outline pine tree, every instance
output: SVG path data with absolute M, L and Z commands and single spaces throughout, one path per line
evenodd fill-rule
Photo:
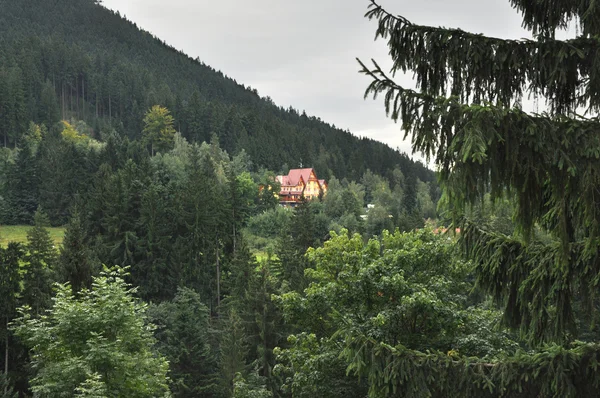
M 361 62 L 364 73 L 373 79 L 365 95 L 383 94 L 386 110 L 412 140 L 413 149 L 436 163 L 443 191 L 443 199 L 461 230 L 461 245 L 467 257 L 475 261 L 478 285 L 493 296 L 504 309 L 504 321 L 520 332 L 538 352 L 519 355 L 496 363 L 444 358 L 443 354 L 427 354 L 375 345 L 361 337 L 349 337 L 348 359 L 354 353 L 352 369 L 369 374 L 372 395 L 391 396 L 391 389 L 410 396 L 427 396 L 451 389 L 458 396 L 598 396 L 598 370 L 587 363 L 600 355 L 597 342 L 575 343 L 579 325 L 590 325 L 598 315 L 596 293 L 600 270 L 597 259 L 600 222 L 599 202 L 594 198 L 600 186 L 600 145 L 597 114 L 600 107 L 600 76 L 596 60 L 599 47 L 600 15 L 596 2 L 571 0 L 547 1 L 511 0 L 511 4 L 523 14 L 524 27 L 532 31 L 536 39 L 504 40 L 453 29 L 417 25 L 400 16 L 392 15 L 372 0 L 366 17 L 378 20 L 377 37 L 387 39 L 393 63 L 392 73 L 388 74 L 374 61 L 372 69 Z M 520 234 L 506 236 L 470 222 L 463 215 L 465 209 L 479 201 L 488 192 L 495 201 L 507 197 L 515 200 L 515 218 Z M 547 101 L 547 111 L 529 114 L 520 107 L 524 94 Z M 393 81 L 395 72 L 414 71 L 418 90 L 406 89 Z M 555 38 L 556 31 L 565 27 L 572 21 L 578 25 L 579 34 L 573 39 L 562 41 Z M 426 377 L 435 378 L 436 384 L 426 382 Z M 409 380 L 401 378 L 414 371 Z M 422 364 L 428 371 L 416 370 Z

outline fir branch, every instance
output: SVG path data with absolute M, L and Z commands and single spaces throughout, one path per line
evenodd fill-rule
M 413 24 L 404 17 L 391 15 L 373 0 L 365 17 L 379 20 L 376 38 L 387 39 L 393 61 L 392 73 L 413 71 L 419 88 L 424 92 L 435 96 L 456 95 L 464 102 L 498 102 L 508 106 L 519 102 L 524 94 L 543 97 L 547 99 L 554 113 L 572 111 L 579 107 L 589 107 L 590 112 L 600 110 L 600 75 L 596 71 L 596 65 L 600 56 L 600 39 L 596 37 L 582 37 L 564 41 L 540 39 L 505 40 L 466 32 L 459 29 L 450 29 Z
M 599 394 L 599 369 L 597 364 L 600 359 L 600 344 L 576 342 L 566 348 L 555 345 L 548 345 L 535 352 L 520 351 L 513 355 L 489 359 L 482 359 L 434 352 L 423 352 L 407 349 L 401 345 L 393 347 L 353 331 L 348 331 L 345 338 L 346 346 L 340 355 L 348 364 L 348 372 L 368 379 L 370 387 L 369 397 L 390 397 L 394 396 L 413 397 L 451 396 L 470 397 L 496 397 L 500 396 L 523 397 L 541 396 L 564 397 L 595 396 Z
M 481 283 L 493 296 L 505 298 L 506 315 L 508 323 L 527 332 L 532 341 L 557 341 L 574 332 L 572 303 L 569 298 L 577 279 L 588 282 L 576 286 L 582 295 L 593 297 L 594 287 L 590 282 L 600 280 L 600 266 L 596 265 L 600 218 L 600 204 L 596 199 L 600 191 L 600 173 L 596 170 L 600 155 L 600 122 L 595 118 L 585 118 L 575 115 L 529 114 L 517 108 L 507 108 L 491 104 L 477 105 L 462 104 L 459 97 L 438 97 L 406 89 L 396 84 L 375 62 L 372 70 L 361 62 L 362 72 L 373 78 L 365 95 L 383 95 L 386 109 L 391 118 L 401 123 L 406 135 L 411 134 L 413 150 L 435 158 L 446 201 L 458 221 L 467 204 L 474 204 L 488 192 L 495 200 L 511 192 L 516 199 L 516 220 L 527 242 L 536 223 L 550 231 L 557 239 L 555 246 L 529 246 L 517 241 L 502 240 L 497 236 L 473 244 L 479 250 L 469 252 L 468 258 L 480 259 Z M 551 302 L 556 314 L 547 313 L 546 307 Z
M 592 36 L 600 34 L 600 11 L 598 2 L 594 0 L 582 0 L 578 1 L 568 0 L 539 0 L 535 1 L 525 0 L 510 0 L 512 6 L 522 13 L 523 17 L 523 26 L 537 34 L 549 37 L 554 37 L 556 29 L 566 29 L 571 21 L 575 20 L 584 35 Z

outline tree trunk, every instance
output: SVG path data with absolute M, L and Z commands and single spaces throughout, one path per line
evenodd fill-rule
M 79 79 L 76 78 L 76 110 L 78 119 L 82 118 L 81 117 L 80 111 L 79 96 Z
M 85 88 L 85 81 L 83 75 L 82 78 L 82 111 L 83 119 L 85 119 L 85 109 L 86 105 Z
M 64 121 L 65 117 L 65 97 L 64 99 L 65 93 L 64 87 L 64 83 L 65 82 L 61 83 L 61 117 Z
M 217 287 L 217 308 L 221 307 L 220 306 L 220 267 L 219 250 L 219 246 L 218 237 L 217 235 L 216 244 L 216 257 Z
M 6 326 L 5 347 L 5 352 L 4 371 L 5 375 L 8 375 L 8 371 L 9 351 L 9 335 L 8 331 L 9 325 L 9 319 L 7 315 L 6 320 Z
M 235 214 L 235 210 L 233 213 L 233 253 L 235 257 L 236 251 L 236 231 Z M 235 202 L 233 205 L 235 206 Z

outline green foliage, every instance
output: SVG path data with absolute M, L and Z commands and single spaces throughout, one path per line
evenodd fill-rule
M 15 224 L 31 224 L 35 211 L 38 207 L 39 195 L 39 178 L 38 167 L 32 147 L 26 144 L 21 148 L 17 152 L 13 163 L 9 164 L 6 171 L 4 190 L 4 197 L 8 206 L 8 211 L 4 223 Z
M 335 398 L 339 397 L 358 398 L 365 397 L 367 393 L 367 386 L 364 380 L 353 377 L 347 377 L 346 364 L 340 356 L 340 348 L 338 342 L 325 338 L 318 339 L 315 334 L 301 333 L 289 337 L 288 342 L 292 348 L 286 349 L 276 348 L 277 364 L 273 372 L 283 378 L 282 391 L 289 396 L 304 398 L 320 397 L 325 398 Z
M 21 316 L 14 323 L 15 333 L 32 349 L 32 363 L 36 375 L 30 380 L 33 393 L 39 397 L 63 395 L 67 396 L 148 397 L 166 396 L 168 392 L 167 377 L 168 362 L 153 350 L 155 342 L 152 336 L 152 328 L 145 317 L 146 307 L 132 296 L 136 292 L 123 279 L 126 275 L 123 269 L 115 268 L 111 270 L 106 269 L 99 277 L 95 277 L 92 290 L 81 290 L 79 297 L 74 296 L 69 284 L 58 285 L 53 307 L 48 313 L 38 318 L 33 318 L 26 308 L 21 310 Z
M 4 373 L 0 373 L 0 398 L 18 398 L 18 394 L 13 390 L 10 384 L 10 382 L 6 374 Z
M 76 210 L 66 228 L 63 244 L 60 251 L 60 255 L 57 269 L 58 279 L 64 282 L 68 282 L 75 293 L 79 292 L 82 288 L 91 288 L 93 276 L 99 271 L 99 266 L 87 244 L 85 231 L 79 214 Z
M 235 307 L 231 306 L 224 314 L 226 317 L 222 322 L 220 339 L 219 343 L 220 351 L 219 363 L 221 384 L 227 396 L 231 396 L 233 392 L 236 375 L 247 372 L 247 367 L 246 360 L 249 350 L 248 345 L 245 339 L 245 333 L 243 321 Z
M 9 352 L 11 345 L 12 334 L 8 327 L 10 322 L 17 314 L 18 298 L 21 288 L 22 279 L 19 264 L 23 257 L 24 251 L 22 245 L 12 242 L 5 248 L 0 248 L 0 295 L 2 299 L 0 302 L 0 344 L 4 349 L 5 359 L 3 365 L 4 374 L 10 369 L 9 358 Z
M 262 378 L 255 373 L 250 373 L 247 380 L 239 373 L 237 373 L 234 382 L 234 388 L 232 398 L 273 398 L 273 393 L 264 387 L 264 378 Z
M 105 129 L 115 129 L 120 134 L 135 140 L 141 138 L 144 127 L 143 118 L 148 109 L 156 105 L 169 109 L 175 121 L 173 127 L 192 143 L 209 142 L 213 133 L 219 137 L 222 147 L 233 155 L 245 150 L 255 166 L 278 170 L 285 165 L 310 164 L 315 166 L 319 175 L 328 178 L 334 174 L 340 178 L 360 176 L 367 168 L 390 179 L 394 168 L 398 167 L 407 175 L 411 161 L 409 156 L 371 139 L 362 139 L 293 108 L 285 109 L 276 105 L 269 98 L 261 97 L 256 90 L 236 82 L 197 59 L 193 59 L 144 31 L 117 13 L 97 5 L 92 1 L 64 0 L 54 3 L 39 3 L 34 0 L 9 0 L 1 2 L 0 36 L 4 38 L 0 50 L 3 56 L 0 62 L 0 109 L 6 104 L 6 124 L 19 127 L 5 130 L 0 121 L 0 142 L 7 131 L 7 145 L 12 146 L 19 143 L 29 121 L 44 124 L 51 130 L 59 120 L 83 120 L 94 129 L 96 134 Z M 417 173 L 419 178 L 426 182 L 434 180 L 434 174 L 419 163 Z
M 157 325 L 156 336 L 158 343 L 158 349 L 170 363 L 171 390 L 174 397 L 210 396 L 216 391 L 217 383 L 215 375 L 217 371 L 217 357 L 211 350 L 210 341 L 211 327 L 209 321 L 209 310 L 202 302 L 198 293 L 186 288 L 180 288 L 172 301 L 167 301 L 149 307 L 148 314 L 151 321 Z
M 310 283 L 303 293 L 289 292 L 278 297 L 287 323 L 304 332 L 289 338 L 290 348 L 278 351 L 278 372 L 285 376 L 284 388 L 299 396 L 321 395 L 334 397 L 341 391 L 364 391 L 368 388 L 358 380 L 346 379 L 345 366 L 358 375 L 367 377 L 371 397 L 384 390 L 375 390 L 378 377 L 369 376 L 374 369 L 365 357 L 371 354 L 370 348 L 351 343 L 353 339 L 376 342 L 383 346 L 400 347 L 425 357 L 434 352 L 449 353 L 444 355 L 482 356 L 489 359 L 515 352 L 519 346 L 507 333 L 498 327 L 500 314 L 469 293 L 472 288 L 469 264 L 457 258 L 451 240 L 426 230 L 407 234 L 383 232 L 381 239 L 372 239 L 365 243 L 359 234 L 351 236 L 345 231 L 338 235 L 332 231 L 332 237 L 321 248 L 309 249 L 307 257 L 312 266 L 305 271 Z M 394 385 L 401 385 L 406 375 L 400 372 Z M 428 386 L 436 382 L 425 377 L 418 382 Z M 357 369 L 359 361 L 369 363 Z M 362 359 L 355 361 L 350 351 Z
M 144 134 L 144 142 L 152 147 L 151 152 L 153 156 L 155 150 L 163 151 L 171 147 L 172 145 L 175 130 L 173 126 L 174 120 L 167 108 L 155 105 L 147 112 L 143 120 L 144 126 L 143 132 Z
M 596 320 L 598 268 L 596 257 L 600 228 L 598 204 L 594 198 L 600 184 L 598 169 L 599 147 L 597 114 L 600 107 L 596 58 L 599 21 L 595 2 L 557 1 L 532 2 L 512 0 L 511 4 L 523 14 L 523 25 L 534 32 L 536 39 L 504 40 L 452 29 L 418 25 L 388 12 L 372 0 L 366 17 L 378 20 L 377 36 L 387 40 L 393 65 L 390 76 L 375 61 L 371 69 L 361 62 L 363 73 L 373 78 L 365 95 L 383 95 L 386 111 L 412 139 L 413 149 L 434 160 L 439 172 L 443 204 L 461 230 L 459 243 L 464 255 L 475 263 L 477 286 L 503 306 L 505 323 L 518 330 L 537 350 L 498 357 L 492 360 L 418 352 L 406 345 L 381 343 L 369 335 L 347 334 L 345 358 L 352 361 L 351 369 L 370 378 L 371 396 L 446 396 L 458 387 L 460 396 L 593 396 L 598 395 L 597 344 L 575 341 L 581 330 L 591 341 L 597 341 Z M 546 112 L 529 114 L 520 107 L 524 94 L 546 102 Z M 406 89 L 392 81 L 396 72 L 414 72 L 418 90 Z M 565 28 L 574 19 L 581 29 L 573 40 L 555 40 L 556 29 Z M 473 206 L 489 200 L 500 208 L 496 218 Z M 414 184 L 407 184 L 406 199 L 414 196 Z M 507 221 L 507 210 L 514 206 L 513 222 Z M 576 113 L 585 108 L 585 117 Z
M 55 248 L 49 233 L 45 228 L 49 223 L 48 219 L 42 209 L 38 208 L 34 217 L 35 226 L 27 233 L 27 243 L 24 269 L 22 302 L 30 307 L 34 314 L 40 314 L 50 306 L 52 293 L 51 288 L 54 281 L 54 271 L 57 265 L 58 256 L 58 252 Z
M 247 225 L 244 231 L 244 236 L 248 243 L 253 249 L 274 252 L 276 239 L 283 229 L 285 229 L 291 220 L 292 213 L 289 209 L 278 206 L 248 218 Z

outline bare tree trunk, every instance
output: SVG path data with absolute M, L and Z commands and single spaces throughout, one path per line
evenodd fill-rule
M 65 118 L 65 94 L 64 83 L 65 82 L 61 83 L 61 114 L 63 121 Z
M 216 244 L 216 257 L 217 287 L 217 307 L 220 307 L 220 267 L 219 248 L 219 244 L 218 237 L 217 235 Z
M 79 119 L 81 118 L 79 102 L 79 79 L 76 78 L 76 106 L 77 118 Z
M 235 210 L 233 213 L 233 253 L 235 256 L 236 252 L 236 231 L 235 214 Z M 235 207 L 235 204 L 234 205 Z
M 9 350 L 9 336 L 8 332 L 9 322 L 8 315 L 6 318 L 6 327 L 5 346 L 5 353 L 4 370 L 6 376 L 8 373 Z
M 85 119 L 85 109 L 86 105 L 85 90 L 85 81 L 83 75 L 82 78 L 82 111 L 83 119 Z

